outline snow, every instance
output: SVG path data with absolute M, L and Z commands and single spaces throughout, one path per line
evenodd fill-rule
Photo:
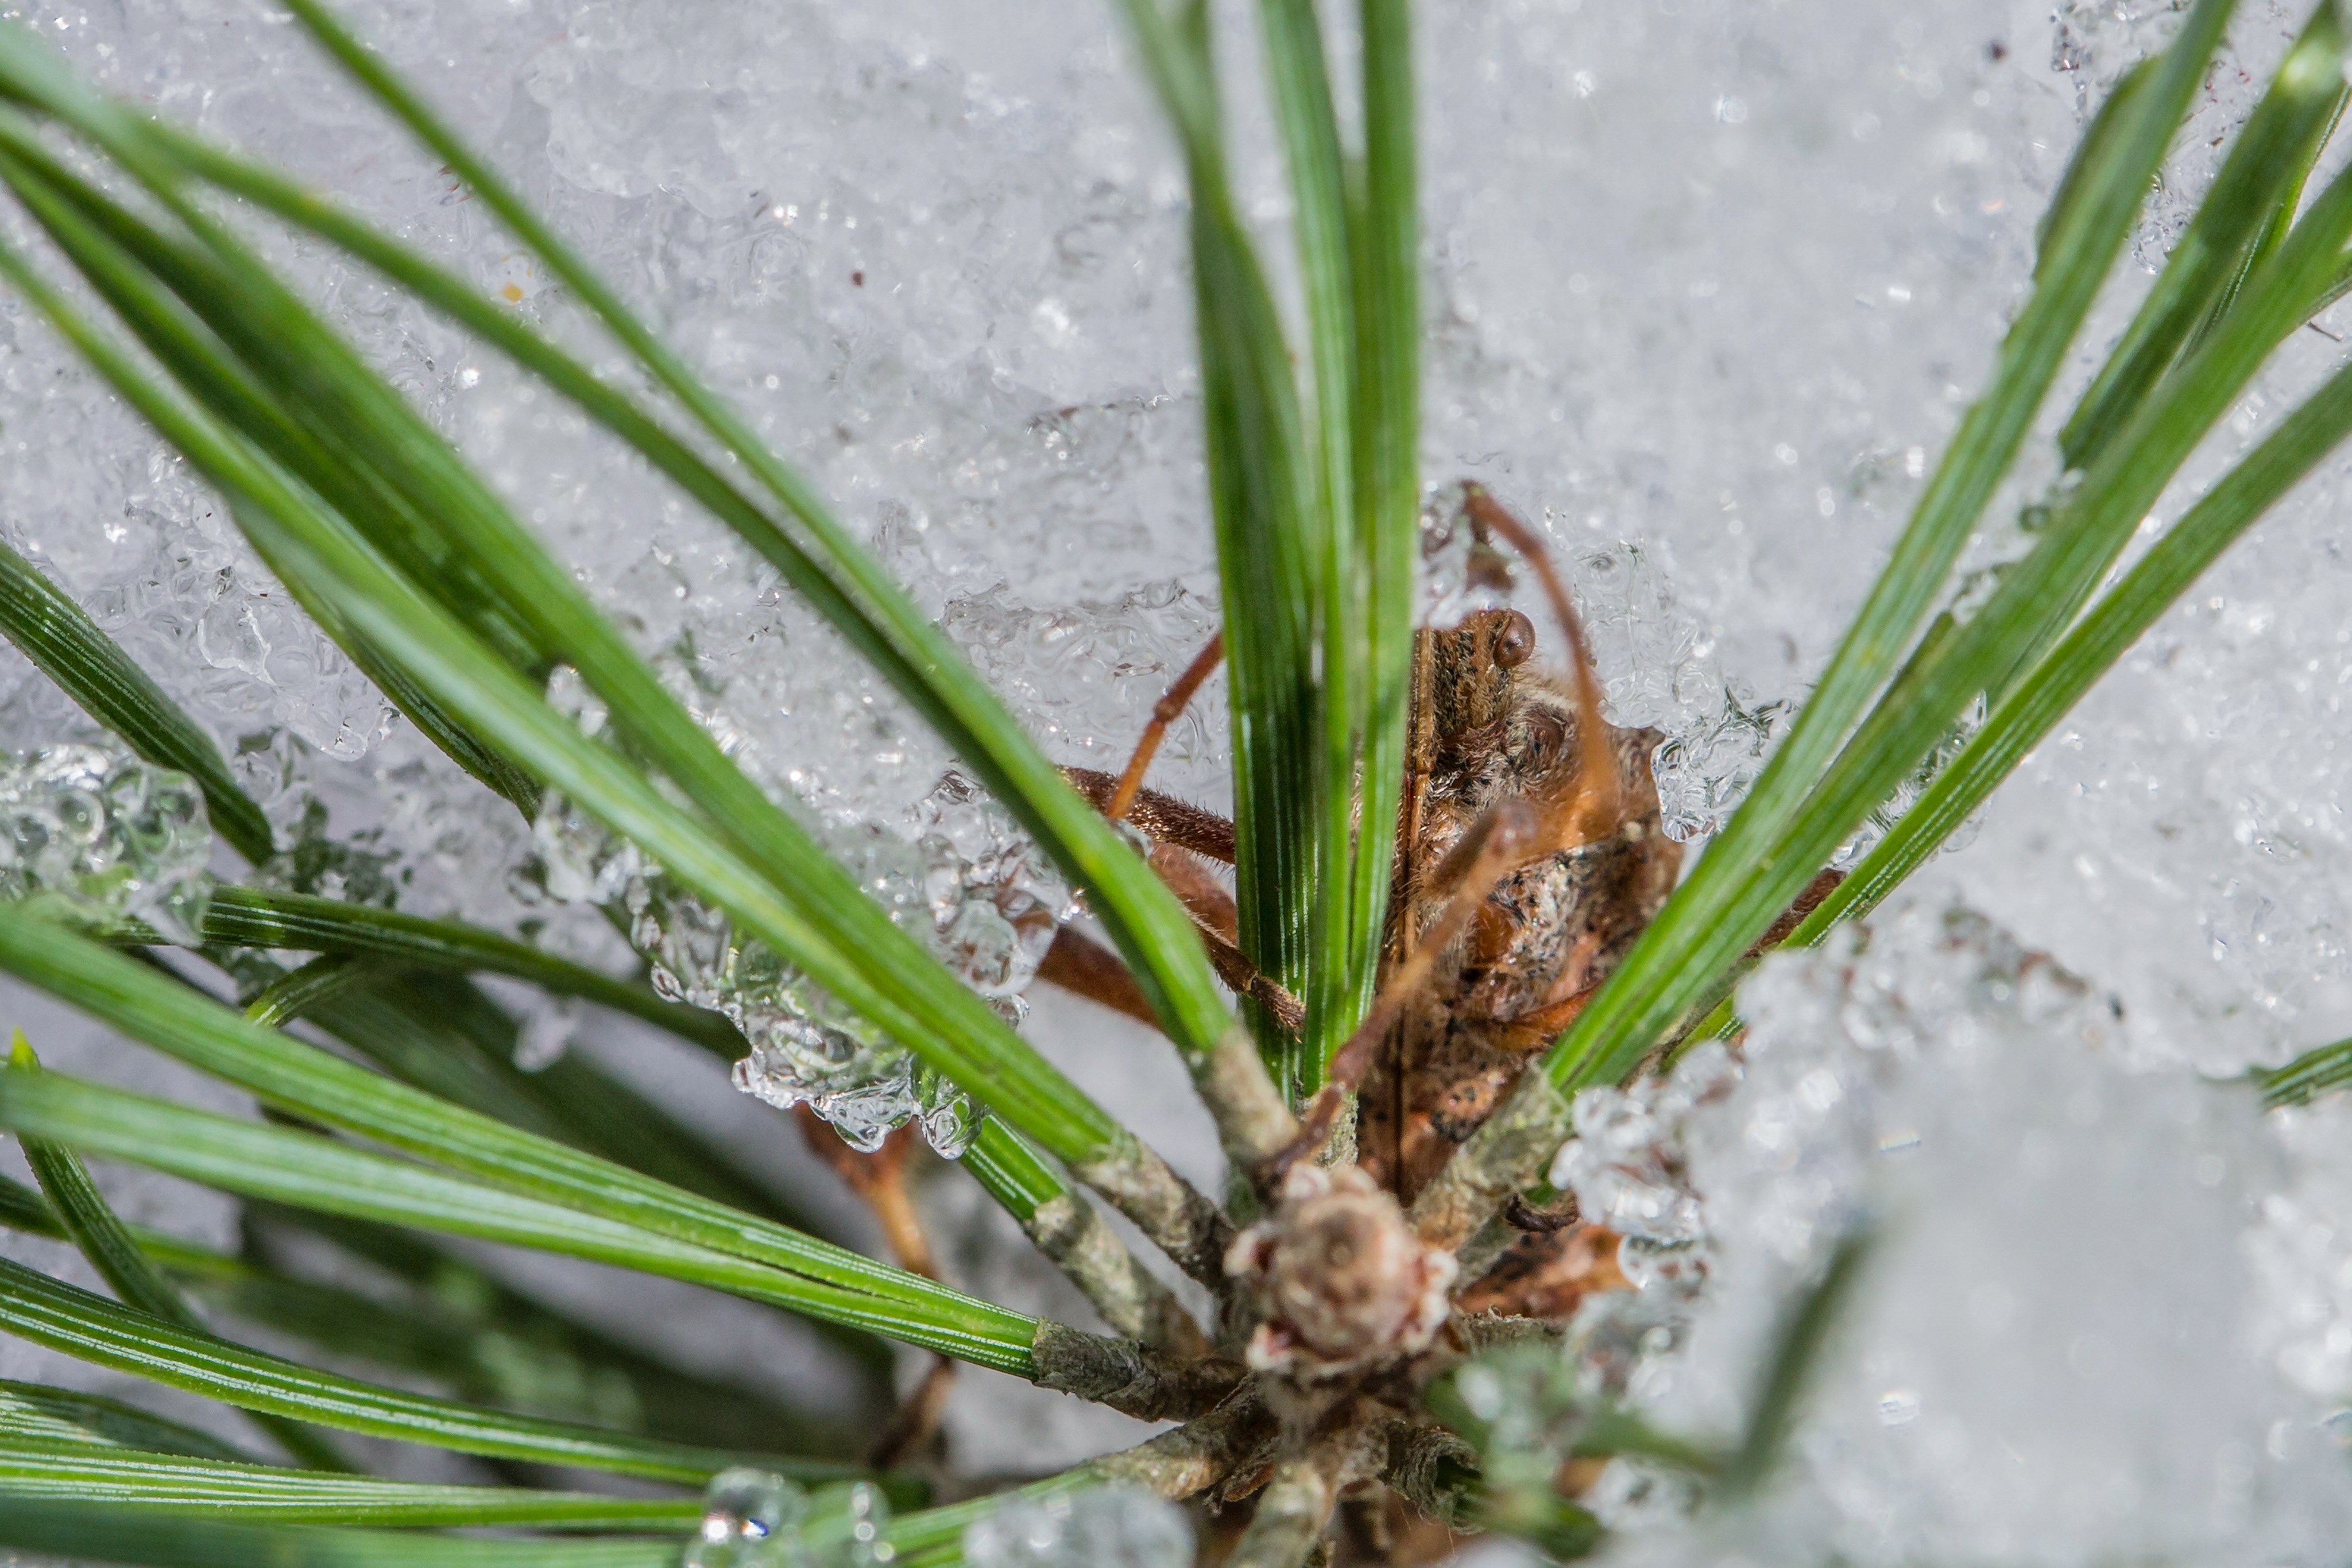
M 1680 1418 L 1730 1420 L 1758 1331 L 1806 1267 L 1798 1216 L 1736 1210 L 1746 1144 L 1699 1129 L 1823 1072 L 1900 1061 L 1868 1101 L 1789 1124 L 1804 1157 L 1907 1173 L 1856 1336 L 1754 1530 L 1753 1552 L 2068 1561 L 2100 1552 L 2316 1561 L 2347 1501 L 2327 1413 L 2352 1394 L 2352 1176 L 2332 1152 L 2341 1105 L 2258 1117 L 2242 1090 L 2206 1082 L 2348 1032 L 2352 873 L 2340 739 L 2352 632 L 2338 461 L 2244 539 L 2024 766 L 1886 931 L 1927 930 L 1957 904 L 1989 917 L 1970 950 L 2042 954 L 2120 1006 L 2095 1046 L 1955 1013 L 1899 1051 L 1858 1044 L 1836 1018 L 1785 1025 L 1746 1082 L 1674 1122 L 1677 1166 L 1617 1174 L 1687 1184 L 1718 1250 L 1656 1397 Z M 1616 720 L 1669 730 L 1671 814 L 1703 839 L 1749 772 L 1772 706 L 1802 697 L 1914 499 L 2028 282 L 2035 221 L 2095 96 L 2176 16 L 2161 0 L 1962 3 L 1449 0 L 1422 7 L 1427 243 L 1427 480 L 1476 479 L 1549 530 L 1585 607 Z M 1199 454 L 1180 173 L 1108 6 L 1042 7 L 965 0 L 814 4 L 379 0 L 348 13 L 819 486 L 1063 761 L 1110 767 L 1217 616 Z M 205 493 L 18 309 L 0 306 L 0 525 L 209 727 L 283 828 L 323 805 L 328 833 L 378 854 L 404 908 L 467 915 L 604 964 L 627 952 L 595 914 L 547 899 L 528 826 L 435 755 L 297 615 Z M 947 754 L 737 543 L 494 357 L 315 244 L 271 237 L 284 262 L 698 698 L 745 765 L 828 831 L 920 834 Z M 607 361 L 562 298 L 463 193 L 333 79 L 283 16 L 244 0 L 131 0 L 28 17 L 102 86 L 290 166 Z M 2163 192 L 2068 375 L 2084 381 L 2301 15 L 2248 0 Z M 1204 1181 L 1214 1150 L 1151 1038 L 1085 1006 L 1040 996 L 1025 1032 Z M 1045 1458 L 1130 1440 L 1137 1428 L 969 1375 L 950 1424 L 966 1453 L 1013 1420 Z M 2335 319 L 2298 335 L 2155 515 L 2164 520 L 2334 361 Z M 1213 806 L 1230 798 L 1218 685 L 1162 750 L 1153 782 Z M 0 745 L 16 751 L 90 735 L 29 665 L 0 654 Z M 152 1063 L 11 992 L 52 1066 L 152 1079 Z M 1221 5 L 1244 145 L 1264 148 L 1246 5 Z M 219 1232 L 223 1206 L 131 1176 L 138 1217 Z M 1240 161 L 1243 202 L 1280 256 L 1286 193 L 1262 150 Z M 1829 954 L 1766 975 L 1790 1019 L 1844 985 Z M 1971 565 L 2014 549 L 2010 516 L 2052 476 L 2038 455 L 1990 517 Z M 1915 1111 L 1936 1127 L 1912 1156 L 1869 1150 Z M 651 1048 L 594 1017 L 578 1033 L 616 1060 Z M 79 1375 L 11 1348 L 9 1375 Z M 1021 1270 L 974 1262 L 1008 1293 Z

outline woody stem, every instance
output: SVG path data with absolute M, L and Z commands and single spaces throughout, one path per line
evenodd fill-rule
M 1316 1455 L 1282 1461 L 1260 1496 L 1255 1517 L 1226 1563 L 1226 1568 L 1299 1568 L 1308 1561 L 1329 1521 L 1338 1500 L 1337 1458 L 1319 1450 Z
M 1146 1270 L 1092 1204 L 1070 1186 L 1020 1136 L 992 1118 L 982 1124 L 961 1163 L 1012 1216 L 1042 1253 L 1078 1287 L 1112 1329 L 1148 1346 L 1199 1354 L 1208 1349 L 1204 1338 L 1166 1285 Z
M 1276 1436 L 1276 1421 L 1254 1390 L 1246 1390 L 1207 1414 L 1130 1448 L 1102 1457 L 1081 1468 L 1083 1474 L 1097 1481 L 1136 1484 L 1173 1501 L 1200 1494 L 1258 1458 Z

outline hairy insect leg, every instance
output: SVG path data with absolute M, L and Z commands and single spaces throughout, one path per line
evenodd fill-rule
M 910 1272 L 939 1280 L 935 1259 L 905 1182 L 905 1163 L 917 1133 L 912 1126 L 900 1127 L 870 1155 L 852 1148 L 804 1103 L 794 1108 L 805 1145 L 843 1179 L 874 1214 L 894 1261 Z M 898 1413 L 867 1456 L 876 1468 L 889 1468 L 926 1444 L 935 1432 L 955 1375 L 955 1362 L 941 1355 L 935 1358 L 919 1384 L 900 1404 Z
M 1295 1033 L 1303 1024 L 1303 1003 L 1255 967 L 1237 946 L 1237 916 L 1231 896 L 1192 856 L 1231 864 L 1234 854 L 1234 830 L 1230 821 L 1155 791 L 1143 789 L 1134 793 L 1124 819 L 1154 841 L 1148 861 L 1187 909 L 1223 981 L 1233 989 L 1260 1001 L 1285 1030 Z M 1096 808 L 1108 815 L 1123 781 L 1099 770 L 1065 767 L 1061 772 Z M 1052 983 L 1064 984 L 1066 973 L 1079 983 L 1066 987 L 1126 1011 L 1119 1002 L 1088 989 L 1071 954 L 1072 962 L 1040 973 Z
M 1236 923 L 1230 895 L 1179 850 L 1156 848 L 1150 862 L 1185 905 L 1221 979 L 1234 991 L 1251 996 L 1266 1008 L 1282 1028 L 1295 1034 L 1303 1024 L 1303 1003 L 1251 965 L 1233 940 Z M 1156 1028 L 1159 1023 L 1130 972 L 1114 953 L 1066 925 L 1058 930 L 1036 973 L 1038 978 Z
M 1304 1026 L 1304 1004 L 1253 965 L 1237 945 L 1238 917 L 1231 895 L 1192 857 L 1196 854 L 1230 865 L 1235 855 L 1234 825 L 1228 820 L 1141 787 L 1141 781 L 1169 727 L 1179 717 L 1223 658 L 1222 632 L 1199 653 L 1159 702 L 1123 772 L 1116 777 L 1093 769 L 1064 767 L 1063 776 L 1110 821 L 1129 821 L 1153 841 L 1149 862 L 1188 910 L 1219 977 L 1233 989 L 1261 1003 L 1285 1030 L 1295 1034 Z M 1112 996 L 1139 995 L 1130 976 L 1119 971 L 1125 987 L 1080 971 L 1080 954 L 1073 950 L 1044 977 L 1059 984 L 1068 975 L 1081 993 L 1129 1011 Z M 1083 955 L 1091 969 L 1100 969 L 1090 955 Z
M 1137 793 L 1121 819 L 1156 842 L 1173 845 L 1219 863 L 1233 864 L 1235 854 L 1235 829 L 1229 820 L 1158 791 L 1144 789 Z M 1060 769 L 1065 779 L 1096 809 L 1106 813 L 1118 789 L 1118 777 L 1098 770 L 1066 766 Z
M 1036 977 L 1156 1029 L 1159 1025 L 1139 985 L 1115 953 L 1066 925 L 1058 928 L 1036 971 Z

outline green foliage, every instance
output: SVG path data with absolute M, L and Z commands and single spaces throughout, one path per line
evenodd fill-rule
M 60 287 L 30 254 L 0 244 L 0 273 L 204 478 L 292 597 L 453 760 L 526 814 L 555 791 L 989 1109 L 962 1167 L 1024 1226 L 1092 1185 L 1156 1237 L 1214 1240 L 1223 1222 L 891 919 L 803 821 L 738 769 L 618 627 L 456 449 L 219 214 L 224 195 L 353 257 L 531 373 L 760 556 L 889 682 L 1083 891 L 1177 1050 L 1205 1065 L 1234 1028 L 1186 913 L 831 510 L 427 105 L 314 0 L 290 0 L 298 24 L 549 270 L 632 361 L 604 374 L 438 264 L 269 169 L 88 91 L 23 27 L 0 23 L 0 176 L 78 282 Z M 721 1152 L 589 1063 L 517 1071 L 514 1026 L 474 981 L 493 975 L 633 1015 L 726 1060 L 746 1045 L 725 1019 L 465 924 L 227 883 L 211 902 L 196 954 L 237 984 L 245 1016 L 196 987 L 144 926 L 86 936 L 0 908 L 0 968 L 259 1102 L 264 1120 L 225 1116 L 16 1065 L 0 1074 L 0 1124 L 22 1138 L 43 1191 L 0 1183 L 0 1223 L 75 1242 L 118 1301 L 0 1262 L 0 1327 L 38 1343 L 256 1413 L 299 1450 L 309 1423 L 479 1455 L 693 1485 L 748 1448 L 844 1442 L 838 1427 L 660 1364 L 504 1288 L 448 1243 L 494 1241 L 691 1282 L 812 1318 L 875 1371 L 873 1335 L 1047 1381 L 1048 1325 L 821 1240 Z M 1530 1094 L 1617 1081 L 1725 999 L 1750 946 L 1832 854 L 1982 700 L 1987 721 L 1793 941 L 1869 910 L 1924 861 L 2209 564 L 2352 434 L 2352 369 L 2336 372 L 2102 592 L 2134 529 L 2288 333 L 2352 281 L 2352 173 L 2305 193 L 2347 95 L 2336 11 L 2319 5 L 2118 344 L 2064 420 L 2046 405 L 2231 18 L 2231 0 L 2198 0 L 2168 49 L 2124 78 L 2089 131 L 2044 218 L 2032 289 L 1863 608 L 1752 794 L 1618 971 L 1529 1077 Z M 1315 0 L 1260 0 L 1258 26 L 1292 204 L 1297 319 L 1237 202 L 1207 5 L 1122 0 L 1133 39 L 1186 166 L 1211 515 L 1225 601 L 1243 951 L 1307 1008 L 1297 1038 L 1251 1005 L 1248 1023 L 1281 1091 L 1300 1103 L 1365 1013 L 1378 976 L 1405 750 L 1417 518 L 1421 313 L 1412 15 L 1404 0 L 1360 0 L 1357 91 L 1336 92 Z M 86 1396 L 0 1384 L 0 1542 L 115 1562 L 667 1565 L 700 1504 L 530 1489 L 430 1486 L 264 1466 L 205 1436 Z M 0 549 L 0 631 L 137 756 L 194 779 L 222 840 L 257 867 L 279 847 L 209 737 L 29 561 Z M 1861 1250 L 1853 1245 L 1790 1322 L 1742 1441 L 1717 1454 L 1608 1411 L 1580 1411 L 1566 1453 L 1642 1452 L 1739 1490 L 1766 1477 Z M 234 1258 L 122 1225 L 74 1151 L 143 1166 L 247 1198 L 249 1246 Z M 2034 541 L 1963 617 L 1950 577 L 2043 422 L 2069 469 Z M 1456 1512 L 1571 1556 L 1597 1540 L 1597 1521 L 1551 1490 L 1549 1449 L 1527 1475 L 1445 1471 Z M 457 1391 L 420 1395 L 246 1348 L 207 1328 L 183 1295 L 310 1346 Z M 280 1269 L 266 1239 L 290 1232 L 378 1267 L 411 1293 L 412 1312 Z M 486 1540 L 314 1529 L 316 1524 L 656 1531 L 657 1542 Z M 983 1500 L 898 1518 L 899 1561 L 947 1563 Z M 2261 1078 L 2273 1103 L 2352 1082 L 2352 1049 L 2338 1043 Z M 593 738 L 546 696 L 550 675 L 568 665 L 611 716 Z M 1476 1444 L 1494 1434 L 1442 1383 L 1431 1406 Z M 854 1474 L 846 1464 L 763 1456 L 756 1463 L 818 1481 Z M 1470 1145 L 1524 1184 L 1542 1154 Z M 284 1031 L 298 1019 L 333 1037 L 331 1051 Z M 317 955 L 289 972 L 263 953 Z
M 745 1456 L 602 1432 L 571 1424 L 471 1407 L 329 1373 L 177 1327 L 10 1261 L 0 1260 L 0 1330 L 62 1354 L 249 1410 L 378 1437 L 424 1443 L 453 1450 L 672 1481 L 698 1481 Z M 769 1456 L 757 1461 L 787 1474 L 808 1468 L 830 1479 L 845 1468 Z
M 2231 11 L 2230 0 L 2201 0 L 2140 89 L 2119 97 L 2077 161 L 2046 226 L 2032 294 L 2003 342 L 1990 391 L 1966 413 L 1891 557 L 1795 722 L 1739 810 L 1618 971 L 1545 1059 L 1544 1072 L 1564 1090 L 1618 1079 L 1719 985 L 1721 977 L 1804 886 L 1836 846 L 1946 731 L 1972 693 L 1893 694 L 1874 711 L 1900 736 L 1847 736 L 1906 660 L 1969 537 L 2024 443 L 2032 420 L 2119 250 Z M 1829 771 L 1841 761 L 1870 778 L 1832 799 Z M 1988 607 L 1969 625 L 1997 633 L 2014 618 Z
M 2352 1039 L 2315 1048 L 2278 1069 L 2255 1075 L 2266 1103 L 2273 1105 L 2301 1104 L 2352 1082 Z

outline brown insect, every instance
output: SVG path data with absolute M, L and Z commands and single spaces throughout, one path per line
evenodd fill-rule
M 1357 1159 L 1406 1206 L 1499 1103 L 1526 1066 L 1567 1026 L 1654 915 L 1675 884 L 1681 846 L 1664 836 L 1648 760 L 1660 734 L 1608 725 L 1580 624 L 1538 538 L 1481 488 L 1465 486 L 1461 506 L 1483 551 L 1499 536 L 1541 579 L 1567 648 L 1566 672 L 1546 670 L 1534 622 L 1515 609 L 1476 612 L 1455 627 L 1415 633 L 1410 742 L 1377 1000 L 1362 1026 L 1331 1062 L 1331 1086 L 1310 1110 L 1295 1157 L 1327 1136 L 1349 1089 L 1358 1087 Z M 1213 641 L 1161 699 L 1123 775 L 1066 770 L 1107 815 L 1129 820 L 1153 841 L 1152 862 L 1192 911 L 1222 975 L 1291 1019 L 1298 1005 L 1253 969 L 1235 946 L 1233 902 L 1194 856 L 1231 862 L 1234 830 L 1223 820 L 1139 787 L 1158 743 L 1218 662 L 1222 646 Z M 1531 1233 L 1459 1300 L 1466 1309 L 1552 1317 L 1610 1273 L 1610 1249 L 1559 1214 L 1526 1217 Z M 1072 932 L 1056 940 L 1041 977 L 1148 1020 L 1150 1014 L 1112 956 Z
M 1456 1331 L 1463 1314 L 1559 1319 L 1587 1291 L 1619 1285 L 1613 1236 L 1565 1212 L 1516 1215 L 1523 1233 L 1475 1279 L 1461 1280 L 1456 1255 L 1419 1239 L 1404 1211 L 1582 1007 L 1656 913 L 1675 883 L 1681 849 L 1663 835 L 1648 758 L 1660 736 L 1609 726 L 1575 612 L 1535 536 L 1475 486 L 1463 491 L 1463 513 L 1491 565 L 1495 540 L 1512 546 L 1540 580 L 1561 634 L 1565 671 L 1547 670 L 1535 622 L 1517 610 L 1480 611 L 1454 627 L 1415 633 L 1409 743 L 1375 1002 L 1328 1066 L 1327 1086 L 1299 1117 L 1296 1137 L 1253 1169 L 1262 1213 L 1225 1250 L 1221 1328 L 1248 1334 L 1242 1356 L 1261 1379 L 1203 1418 L 1194 1441 L 1219 1449 L 1213 1495 L 1232 1503 L 1271 1485 L 1272 1475 L 1322 1477 L 1324 1517 L 1345 1494 L 1349 1527 L 1389 1563 L 1436 1561 L 1452 1536 L 1416 1517 L 1402 1492 L 1365 1488 L 1418 1443 L 1460 1446 L 1417 1408 L 1418 1380 L 1468 1348 Z M 1223 656 L 1213 639 L 1160 701 L 1122 774 L 1065 770 L 1101 811 L 1141 830 L 1152 865 L 1189 911 L 1218 973 L 1295 1030 L 1303 1009 L 1240 951 L 1234 900 L 1206 862 L 1233 862 L 1235 832 L 1225 820 L 1141 787 L 1158 745 Z M 1150 1023 L 1152 1014 L 1118 957 L 1066 926 L 1055 937 L 1039 977 Z M 843 1152 L 842 1171 L 884 1217 L 905 1207 L 897 1168 Z M 922 1441 L 946 1385 L 936 1372 L 886 1446 L 900 1453 Z M 1323 1167 L 1305 1156 L 1342 1155 L 1351 1131 L 1355 1158 Z M 919 1231 L 898 1244 L 910 1266 L 921 1266 Z M 1236 1425 L 1221 1437 L 1205 1434 L 1220 1417 Z
M 1662 735 L 1608 725 L 1576 618 L 1534 538 L 1481 490 L 1465 500 L 1470 521 L 1507 537 L 1544 580 L 1569 646 L 1565 678 L 1535 659 L 1536 629 L 1519 611 L 1481 611 L 1452 629 L 1417 632 L 1410 754 L 1383 964 L 1382 989 L 1411 982 L 1384 1027 L 1359 1099 L 1358 1159 L 1408 1204 L 1496 1108 L 1525 1069 L 1571 1021 L 1664 903 L 1676 880 L 1682 846 L 1664 835 L 1649 759 Z M 1530 1235 L 1458 1304 L 1534 1317 L 1565 1312 L 1597 1262 L 1589 1239 L 1580 1246 L 1559 1216 L 1554 1228 Z

